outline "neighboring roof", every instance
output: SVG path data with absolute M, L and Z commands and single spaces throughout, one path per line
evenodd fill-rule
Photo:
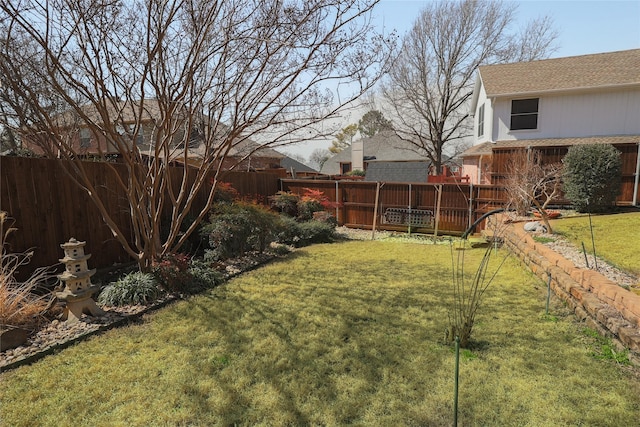
M 237 142 L 232 146 L 227 155 L 227 157 L 234 157 L 238 158 L 250 155 L 251 157 L 281 159 L 285 159 L 285 155 L 271 148 L 263 146 L 249 139 L 245 139 Z M 196 147 L 190 146 L 188 149 L 189 153 L 189 157 L 203 157 L 206 148 L 204 144 L 198 143 Z M 179 151 L 177 154 L 181 155 Z
M 640 135 L 623 135 L 619 136 L 603 136 L 541 139 L 521 140 L 503 140 L 493 143 L 487 142 L 473 146 L 468 149 L 459 156 L 465 158 L 483 155 L 490 155 L 494 149 L 526 148 L 527 147 L 565 147 L 569 146 L 602 143 L 615 145 L 626 144 L 640 144 Z
M 405 141 L 400 138 L 392 131 L 385 131 L 377 134 L 372 137 L 363 139 L 364 153 L 364 157 L 370 159 L 390 161 L 419 160 L 423 160 L 427 157 L 419 153 L 417 147 L 409 142 Z M 351 162 L 351 147 L 349 146 L 339 153 L 328 159 L 323 166 L 321 172 L 327 174 L 336 174 L 340 173 L 340 162 Z
M 479 67 L 479 74 L 488 97 L 509 96 L 586 89 L 640 86 L 640 49 L 620 51 L 526 62 L 483 66 Z
M 511 148 L 526 147 L 530 146 L 535 147 L 550 147 L 554 146 L 558 147 L 578 145 L 602 143 L 617 145 L 615 144 L 635 144 L 640 143 L 640 135 L 624 135 L 620 136 L 605 136 L 583 137 L 566 138 L 544 139 L 520 140 L 506 140 L 498 141 L 492 145 L 494 149 L 506 148 Z
M 485 155 L 489 155 L 492 153 L 492 149 L 495 144 L 491 142 L 485 142 L 480 144 L 474 145 L 469 148 L 460 154 L 459 157 L 465 158 L 466 157 L 471 157 Z
M 135 123 L 138 116 L 142 122 L 149 122 L 160 117 L 160 106 L 158 100 L 151 98 L 147 98 L 143 100 L 131 101 L 117 101 L 107 104 L 107 112 L 111 120 L 115 120 L 121 116 L 123 123 Z M 60 126 L 66 127 L 81 122 L 79 115 L 75 110 L 69 110 L 56 116 L 55 118 Z M 95 104 L 87 104 L 81 107 L 84 114 L 93 122 L 99 124 L 103 124 L 103 118 Z M 183 108 L 177 108 L 176 114 L 181 112 Z
M 289 172 L 292 168 L 296 172 L 318 172 L 318 171 L 292 158 L 288 156 L 286 156 L 281 159 L 280 164 L 285 169 Z
M 366 172 L 365 181 L 382 182 L 405 182 L 412 183 L 427 182 L 431 162 L 427 160 L 422 161 L 373 161 L 369 163 Z

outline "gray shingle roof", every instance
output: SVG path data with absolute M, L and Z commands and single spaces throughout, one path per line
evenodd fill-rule
M 292 168 L 297 172 L 318 172 L 318 171 L 292 158 L 288 156 L 286 156 L 280 160 L 280 165 L 288 171 Z
M 525 62 L 482 66 L 478 69 L 486 92 L 489 97 L 562 91 L 607 87 L 617 87 L 640 86 L 640 49 L 622 51 Z
M 365 181 L 382 182 L 390 182 L 423 183 L 427 181 L 430 165 L 430 161 L 374 161 L 369 163 L 366 173 Z
M 427 156 L 419 154 L 417 147 L 408 142 L 401 139 L 393 132 L 381 132 L 370 138 L 363 138 L 364 156 L 378 160 L 393 161 L 416 160 L 425 160 Z M 340 173 L 340 162 L 351 162 L 351 147 L 347 147 L 326 161 L 321 172 L 327 174 L 336 174 Z
M 491 154 L 493 149 L 503 149 L 529 147 L 562 147 L 585 144 L 605 143 L 614 145 L 619 144 L 636 144 L 640 143 L 640 135 L 622 135 L 618 136 L 604 136 L 580 137 L 519 140 L 503 140 L 492 143 L 489 142 L 476 145 L 462 153 L 460 157 L 471 157 L 480 155 Z

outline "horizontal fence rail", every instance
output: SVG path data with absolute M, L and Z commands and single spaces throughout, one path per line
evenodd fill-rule
M 335 213 L 339 225 L 355 228 L 388 230 L 420 232 L 438 234 L 462 234 L 477 219 L 483 214 L 504 204 L 505 196 L 503 189 L 490 186 L 453 183 L 385 183 L 358 181 L 331 181 L 281 179 L 282 190 L 304 195 L 306 189 L 319 190 L 336 204 Z

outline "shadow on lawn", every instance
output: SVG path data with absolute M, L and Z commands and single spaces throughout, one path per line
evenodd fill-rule
M 325 419 L 343 424 L 355 421 L 367 411 L 368 399 L 385 391 L 384 384 L 390 372 L 405 377 L 404 381 L 414 381 L 405 369 L 412 368 L 410 359 L 419 356 L 415 349 L 407 354 L 407 345 L 438 347 L 440 355 L 430 356 L 433 364 L 429 369 L 441 369 L 442 358 L 448 355 L 448 347 L 439 344 L 446 319 L 439 298 L 431 296 L 429 287 L 401 286 L 370 286 L 363 282 L 348 286 L 335 284 L 287 286 L 282 292 L 287 294 L 286 303 L 267 291 L 258 298 L 240 285 L 229 289 L 224 286 L 176 307 L 176 316 L 188 317 L 195 332 L 205 334 L 213 330 L 219 341 L 211 344 L 215 349 L 195 347 L 186 363 L 216 383 L 224 392 L 226 404 L 217 410 L 223 424 L 247 423 L 247 414 L 256 412 L 255 392 L 263 387 L 269 389 L 283 422 L 301 425 L 317 423 L 318 419 L 311 419 L 311 401 L 323 402 Z M 199 411 L 216 411 L 211 404 L 211 396 L 199 387 L 197 381 L 193 384 L 183 384 Z M 224 352 L 225 363 L 205 367 L 203 360 L 211 359 L 211 352 Z M 416 280 L 409 274 L 395 273 L 397 281 Z M 413 414 L 414 419 L 424 420 L 425 414 Z M 417 382 L 413 388 L 417 390 L 428 385 Z M 366 268 L 375 271 L 381 265 L 370 265 Z M 350 384 L 354 388 L 345 390 Z

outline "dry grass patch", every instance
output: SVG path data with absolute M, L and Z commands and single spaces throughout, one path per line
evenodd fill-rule
M 13 227 L 15 220 L 8 216 L 7 212 L 0 211 L 0 330 L 16 327 L 32 331 L 46 321 L 45 314 L 54 298 L 49 294 L 39 295 L 35 292 L 43 290 L 43 286 L 51 275 L 51 270 L 44 268 L 38 269 L 25 281 L 16 280 L 16 276 L 20 269 L 30 263 L 33 252 L 16 253 L 10 252 L 6 241 L 9 235 L 18 230 Z
M 211 292 L 176 304 L 146 318 L 144 322 L 111 332 L 46 358 L 32 366 L 20 368 L 1 376 L 0 403 L 6 425 L 64 425 L 73 423 L 101 425 L 429 425 L 452 425 L 454 352 L 451 346 L 444 344 L 444 331 L 448 324 L 447 310 L 452 301 L 449 247 L 381 242 L 351 242 L 342 244 L 320 245 L 296 252 L 290 258 L 246 274 Z M 465 425 L 538 426 L 561 425 L 634 425 L 640 407 L 640 383 L 618 365 L 590 357 L 593 340 L 583 334 L 563 307 L 553 307 L 557 321 L 544 316 L 545 286 L 510 259 L 486 294 L 477 319 L 472 350 L 463 353 L 460 382 L 460 421 Z M 480 260 L 483 249 L 468 251 L 467 267 Z

